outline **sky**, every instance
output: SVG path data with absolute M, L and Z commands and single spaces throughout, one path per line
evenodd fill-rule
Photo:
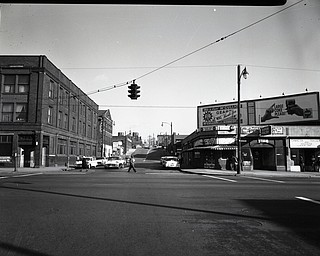
M 241 100 L 253 99 L 301 93 L 307 91 L 320 91 L 320 0 L 288 0 L 284 6 L 266 7 L 204 6 L 108 5 L 1 4 L 0 31 L 0 55 L 45 55 L 70 79 L 96 102 L 100 109 L 109 109 L 114 123 L 113 134 L 120 132 L 137 132 L 145 139 L 162 134 L 170 134 L 170 123 L 175 134 L 190 135 L 197 127 L 197 105 L 231 102 L 237 98 L 237 64 L 247 68 L 249 75 L 246 80 L 241 79 Z M 130 100 L 127 87 L 134 80 L 141 88 L 141 97 L 136 100 Z M 296 3 L 297 4 L 285 10 L 280 11 Z

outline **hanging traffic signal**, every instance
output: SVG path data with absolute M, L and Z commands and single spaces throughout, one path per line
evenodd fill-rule
M 139 87 L 136 83 L 135 85 L 135 81 L 133 81 L 133 83 L 129 86 L 128 87 L 129 90 L 128 91 L 129 95 L 127 96 L 133 100 L 136 100 L 139 96 L 140 98 L 139 92 L 140 94 L 140 85 Z

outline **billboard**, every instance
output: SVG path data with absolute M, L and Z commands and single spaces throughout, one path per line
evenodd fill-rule
M 319 103 L 318 99 L 319 97 L 318 93 L 309 93 L 297 95 L 287 96 L 255 101 L 255 105 L 256 121 L 257 125 L 275 124 L 284 123 L 295 123 L 304 122 L 315 121 L 319 120 Z
M 198 106 L 198 129 L 206 128 L 218 125 L 237 124 L 237 114 L 238 116 L 237 102 L 233 103 L 208 105 L 202 106 Z M 241 102 L 241 106 L 240 111 L 242 122 L 240 123 L 246 123 L 247 117 L 247 110 L 246 103 Z

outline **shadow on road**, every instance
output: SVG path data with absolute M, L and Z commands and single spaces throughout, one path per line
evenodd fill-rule
M 122 200 L 110 198 L 94 197 L 93 196 L 79 195 L 65 193 L 50 191 L 32 189 L 17 187 L 0 186 L 0 189 L 5 189 L 19 191 L 26 191 L 31 192 L 48 194 L 52 195 L 65 196 L 85 199 L 98 200 L 110 202 L 121 203 L 144 206 L 153 207 L 164 208 L 169 209 L 186 211 L 202 213 L 220 215 L 229 216 L 248 219 L 269 220 L 272 220 L 261 216 L 253 216 L 226 212 L 206 210 L 204 209 L 199 209 L 183 207 L 174 206 L 170 205 L 156 204 L 144 202 L 139 202 L 126 200 Z
M 10 253 L 18 253 L 19 255 L 34 256 L 50 256 L 49 254 L 37 252 L 37 251 L 25 248 L 24 248 L 7 243 L 1 242 L 0 240 L 0 248 L 2 248 L 6 250 L 10 251 Z
M 320 209 L 319 205 L 308 202 L 297 200 L 253 200 L 241 200 L 246 204 L 264 213 L 264 215 L 269 217 L 272 221 L 284 227 L 288 228 L 304 239 L 308 243 L 320 248 L 319 240 L 320 236 Z

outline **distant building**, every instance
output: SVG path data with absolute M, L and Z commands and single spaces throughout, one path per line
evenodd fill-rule
M 97 156 L 106 157 L 108 157 L 112 155 L 112 141 L 113 125 L 113 121 L 111 117 L 110 110 L 99 110 L 98 113 L 98 128 L 99 126 L 98 133 L 98 143 Z
M 77 156 L 96 156 L 98 143 L 97 133 L 98 105 L 57 68 L 46 56 L 8 56 L 0 55 L 0 80 L 1 84 L 0 93 L 0 166 L 13 166 L 15 159 L 18 167 L 35 167 L 73 164 Z

